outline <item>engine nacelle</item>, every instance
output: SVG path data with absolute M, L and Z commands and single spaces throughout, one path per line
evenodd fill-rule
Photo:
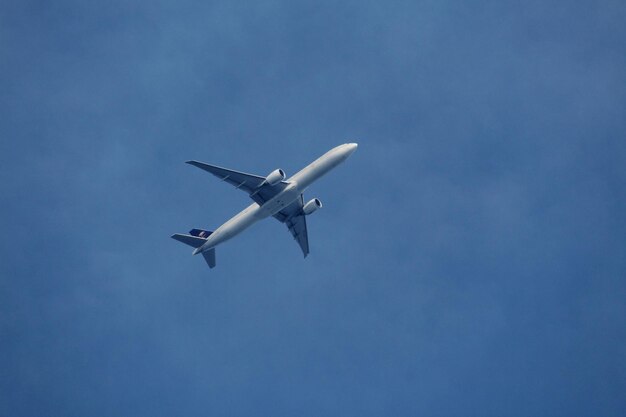
M 265 178 L 266 183 L 273 186 L 274 185 L 285 179 L 286 175 L 284 171 L 281 169 L 277 169 L 273 171 Z
M 315 198 L 306 203 L 303 207 L 303 212 L 307 215 L 311 214 L 317 210 L 317 209 L 322 208 L 322 203 L 319 199 Z

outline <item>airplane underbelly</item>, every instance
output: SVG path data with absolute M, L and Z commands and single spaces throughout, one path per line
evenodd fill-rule
M 237 215 L 215 230 L 209 237 L 207 241 L 207 247 L 214 247 L 228 240 L 237 235 L 260 219 L 257 214 L 260 207 L 255 203 L 250 206 L 242 212 Z
M 296 187 L 292 187 L 294 188 L 287 189 L 282 193 L 278 195 L 272 199 L 266 202 L 262 207 L 264 214 L 268 216 L 274 215 L 289 205 L 299 197 L 300 191 Z

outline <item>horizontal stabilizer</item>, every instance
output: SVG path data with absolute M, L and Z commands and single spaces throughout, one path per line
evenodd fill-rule
M 205 260 L 210 268 L 214 268 L 216 265 L 216 259 L 215 248 L 213 248 L 209 250 L 202 253 L 203 256 Z
M 197 248 L 203 245 L 206 241 L 204 238 L 190 235 L 180 234 L 175 234 L 171 236 L 171 237 L 176 240 L 183 243 L 193 247 Z

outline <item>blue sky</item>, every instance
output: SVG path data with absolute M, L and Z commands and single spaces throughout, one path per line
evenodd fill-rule
M 621 416 L 626 411 L 626 193 L 626 3 L 619 1 L 534 1 L 260 2 L 9 0 L 0 5 L 0 180 L 2 231 L 0 242 L 0 416 L 336 415 L 341 416 Z M 263 175 L 279 167 L 292 174 L 336 144 L 359 141 L 359 149 L 345 164 L 313 186 L 305 196 L 321 198 L 325 207 L 308 219 L 311 254 L 305 261 L 283 224 L 267 220 L 218 249 L 218 268 L 212 270 L 169 235 L 196 227 L 214 229 L 249 203 L 247 196 L 182 162 L 195 159 Z

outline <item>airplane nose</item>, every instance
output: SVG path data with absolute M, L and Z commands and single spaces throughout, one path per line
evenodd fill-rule
M 346 144 L 349 151 L 349 154 L 351 154 L 358 148 L 358 144 L 356 143 L 350 143 Z

